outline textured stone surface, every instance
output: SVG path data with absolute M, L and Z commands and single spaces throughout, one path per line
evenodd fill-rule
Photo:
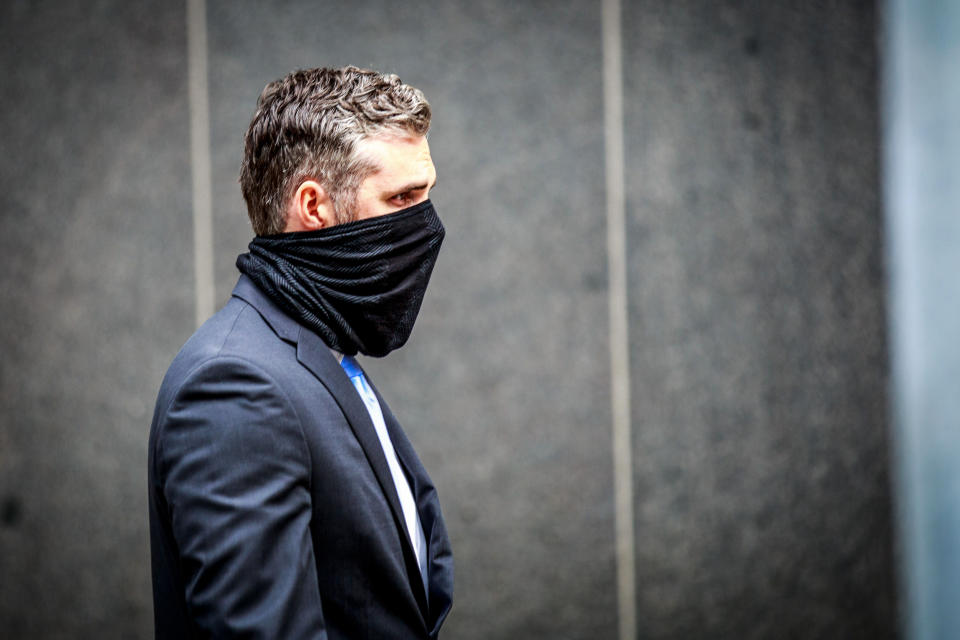
M 878 187 L 875 14 L 868 3 L 811 3 L 786 9 L 763 3 L 636 2 L 625 12 L 625 60 L 635 472 L 640 636 L 647 638 L 715 637 L 720 638 L 885 638 L 896 634 L 885 403 L 886 365 Z
M 871 3 L 639 2 L 623 2 L 629 273 L 639 632 L 643 638 L 886 638 L 895 635 L 884 387 L 886 382 L 877 168 L 875 16 Z M 441 182 L 433 198 L 449 232 L 417 327 L 407 348 L 366 366 L 404 424 L 439 488 L 456 552 L 457 592 L 445 638 L 604 639 L 616 634 L 607 322 L 600 11 L 598 2 L 338 2 L 208 2 L 217 303 L 225 301 L 237 276 L 232 262 L 251 237 L 236 179 L 245 129 L 262 85 L 293 68 L 353 63 L 391 71 L 424 90 L 436 108 L 431 143 Z M 159 378 L 194 324 L 185 22 L 183 5 L 112 1 L 4 3 L 0 11 L 4 90 L 0 111 L 7 151 L 0 163 L 0 345 L 0 635 L 13 638 L 151 637 L 145 477 L 146 437 Z
M 146 638 L 152 628 L 146 512 L 146 438 L 156 390 L 165 367 L 193 325 L 184 23 L 183 7 L 119 1 L 81 3 L 3 3 L 0 9 L 0 61 L 5 73 L 0 119 L 5 152 L 0 160 L 0 306 L 0 604 L 0 635 L 7 638 Z

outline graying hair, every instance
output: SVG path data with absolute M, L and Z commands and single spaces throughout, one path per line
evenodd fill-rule
M 397 76 L 349 66 L 340 69 L 322 68 L 295 71 L 267 85 L 262 92 L 245 138 L 245 153 L 239 180 L 254 231 L 258 236 L 282 233 L 286 225 L 287 206 L 302 181 L 313 179 L 322 185 L 331 199 L 338 224 L 353 219 L 358 186 L 376 167 L 357 154 L 357 143 L 366 138 L 393 131 L 426 135 L 430 127 L 431 109 L 422 91 L 401 82 Z

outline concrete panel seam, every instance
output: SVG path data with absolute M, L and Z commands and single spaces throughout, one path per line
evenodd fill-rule
M 619 640 L 633 640 L 636 636 L 635 566 L 630 405 L 630 379 L 628 330 L 624 168 L 621 9 L 619 0 L 602 0 L 602 27 L 604 114 L 607 240 L 608 256 L 609 336 L 610 354 L 612 434 L 614 478 L 615 531 Z
M 187 0 L 188 73 L 191 147 L 191 164 L 193 196 L 195 298 L 196 321 L 197 327 L 214 312 L 215 287 L 213 263 L 213 242 L 211 164 L 207 51 L 206 0 Z

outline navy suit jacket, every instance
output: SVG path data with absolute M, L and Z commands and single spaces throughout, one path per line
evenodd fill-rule
M 435 488 L 396 419 L 378 393 L 388 431 L 411 486 L 428 545 L 428 595 L 425 591 L 386 459 L 365 405 L 332 353 L 316 334 L 297 323 L 277 307 L 246 277 L 242 275 L 228 304 L 197 331 L 173 361 L 160 390 L 149 440 L 149 503 L 156 634 L 157 638 L 370 639 L 435 638 L 452 604 L 453 562 Z

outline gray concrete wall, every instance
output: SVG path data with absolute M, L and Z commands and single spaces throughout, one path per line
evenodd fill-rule
M 0 186 L 0 464 L 0 635 L 6 638 L 145 638 L 151 616 L 145 488 L 146 438 L 158 381 L 192 326 L 191 220 L 183 7 L 112 0 L 87 3 L 4 3 L 0 9 L 0 65 L 3 69 Z
M 878 200 L 875 11 L 871 3 L 636 2 L 623 6 L 628 272 L 638 632 L 643 638 L 881 638 L 896 636 L 885 406 L 886 363 Z M 449 233 L 410 345 L 384 360 L 366 362 L 439 487 L 457 559 L 457 592 L 447 638 L 615 638 L 617 618 L 609 358 L 600 2 L 303 2 L 207 2 L 216 297 L 223 304 L 237 276 L 232 263 L 251 236 L 236 181 L 245 128 L 262 85 L 295 67 L 352 63 L 394 72 L 426 92 L 436 113 L 430 141 L 441 181 L 433 199 Z M 193 328 L 193 252 L 185 10 L 179 3 L 97 2 L 76 10 L 70 2 L 6 3 L 0 9 L 0 61 L 6 71 L 2 106 L 0 324 L 0 626 L 11 638 L 149 637 L 151 629 L 145 478 L 146 437 L 155 393 L 165 367 Z
M 638 616 L 642 637 L 885 638 L 895 634 L 885 387 L 887 381 L 878 164 L 876 10 L 868 3 L 719 3 L 708 12 L 698 2 L 628 3 L 625 13 L 630 276 L 638 557 Z

